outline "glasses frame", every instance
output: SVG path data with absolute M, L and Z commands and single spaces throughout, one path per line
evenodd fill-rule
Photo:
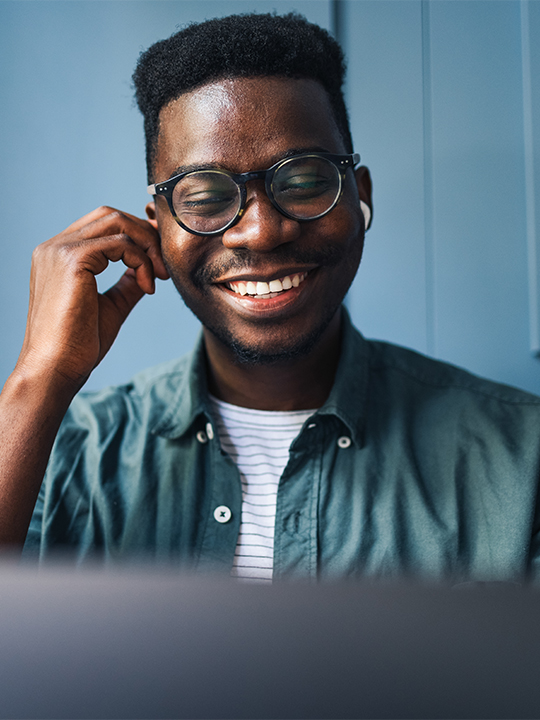
M 198 236 L 208 236 L 221 234 L 238 222 L 244 213 L 247 197 L 246 182 L 257 180 L 264 180 L 266 193 L 272 204 L 282 215 L 298 222 L 306 222 L 320 218 L 329 213 L 337 204 L 342 196 L 346 172 L 348 168 L 354 168 L 360 161 L 360 155 L 357 153 L 342 155 L 318 152 L 312 152 L 292 156 L 279 161 L 266 170 L 254 171 L 236 174 L 223 169 L 217 169 L 213 168 L 187 171 L 174 176 L 163 182 L 152 184 L 147 187 L 148 194 L 157 197 L 161 196 L 166 198 L 170 212 L 175 220 L 185 231 Z M 196 231 L 188 227 L 179 219 L 174 209 L 172 197 L 176 184 L 185 177 L 198 172 L 213 172 L 225 175 L 233 180 L 240 192 L 240 203 L 236 215 L 224 226 L 218 230 L 207 232 Z M 284 166 L 293 161 L 310 157 L 322 158 L 331 162 L 339 172 L 339 189 L 335 200 L 329 208 L 318 215 L 308 218 L 298 218 L 281 208 L 275 199 L 273 187 L 273 180 L 276 172 Z

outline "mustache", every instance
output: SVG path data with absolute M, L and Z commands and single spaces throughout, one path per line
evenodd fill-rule
M 254 272 L 263 271 L 269 260 L 274 265 L 316 265 L 333 266 L 341 260 L 343 251 L 340 247 L 331 245 L 321 249 L 306 249 L 300 250 L 294 247 L 280 246 L 270 253 L 263 255 L 251 251 L 245 248 L 239 248 L 222 261 L 207 264 L 196 269 L 192 276 L 194 284 L 201 288 L 205 285 L 214 283 L 216 279 L 232 272 Z

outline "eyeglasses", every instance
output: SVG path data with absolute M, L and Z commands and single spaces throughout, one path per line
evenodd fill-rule
M 323 153 L 307 153 L 284 159 L 265 170 L 236 174 L 220 169 L 204 169 L 184 172 L 165 181 L 148 186 L 147 191 L 150 195 L 165 197 L 174 219 L 185 230 L 196 235 L 212 235 L 224 232 L 240 219 L 244 211 L 247 197 L 246 182 L 254 180 L 264 180 L 267 195 L 275 208 L 286 217 L 299 221 L 308 221 L 322 217 L 332 210 L 341 198 L 346 170 L 361 161 L 358 154 L 338 155 Z

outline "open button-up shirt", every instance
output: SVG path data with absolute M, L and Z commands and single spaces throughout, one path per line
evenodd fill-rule
M 469 580 L 505 580 L 536 575 L 539 563 L 537 498 L 540 473 L 540 398 L 474 376 L 462 370 L 390 344 L 366 340 L 352 327 L 345 312 L 341 356 L 333 388 L 327 402 L 309 418 L 291 447 L 289 461 L 279 484 L 275 527 L 274 578 L 330 579 L 409 576 L 428 579 Z M 137 559 L 177 565 L 188 570 L 230 572 L 239 530 L 242 496 L 239 470 L 219 445 L 208 397 L 203 339 L 189 356 L 141 373 L 126 385 L 76 397 L 60 429 L 27 536 L 25 555 L 47 558 L 56 547 L 71 548 L 78 561 L 98 556 L 109 562 Z

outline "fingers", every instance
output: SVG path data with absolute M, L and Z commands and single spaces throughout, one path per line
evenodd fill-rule
M 66 228 L 65 233 L 70 233 L 79 230 L 89 224 L 93 221 L 111 213 L 112 212 L 116 212 L 113 208 L 106 206 L 102 206 L 98 208 L 78 219 Z
M 103 206 L 86 215 L 73 223 L 60 235 L 67 236 L 71 235 L 77 241 L 109 237 L 114 235 L 123 236 L 143 250 L 150 259 L 155 275 L 161 279 L 168 279 L 169 275 L 162 258 L 159 235 L 154 227 L 147 221 L 130 214 L 122 212 L 107 206 Z M 145 273 L 138 273 L 138 277 L 144 277 Z M 126 263 L 129 268 L 133 266 Z
M 148 224 L 146 220 L 126 212 L 121 212 L 109 206 L 100 206 L 100 207 L 83 216 L 75 221 L 66 228 L 65 232 L 73 232 L 82 228 L 96 220 L 111 214 L 118 213 L 131 219 L 142 226 Z
M 34 251 L 30 281 L 30 298 L 26 334 L 18 364 L 20 371 L 35 377 L 46 377 L 54 371 L 54 375 L 79 388 L 111 346 L 122 324 L 134 306 L 145 293 L 152 294 L 155 289 L 155 277 L 168 278 L 161 255 L 159 234 L 149 222 L 106 206 L 97 209 L 78 220 L 62 233 L 42 244 Z M 128 268 L 120 280 L 105 294 L 99 294 L 95 277 L 105 270 L 110 262 L 121 262 Z
M 78 270 L 82 273 L 89 272 L 93 275 L 97 275 L 107 268 L 109 262 L 115 262 L 122 261 L 127 268 L 133 270 L 133 276 L 143 293 L 151 294 L 155 293 L 154 269 L 148 254 L 131 240 L 127 235 L 119 234 L 106 237 L 101 237 L 96 240 L 90 240 L 85 243 L 79 243 L 77 247 L 73 249 L 75 254 L 81 253 Z

